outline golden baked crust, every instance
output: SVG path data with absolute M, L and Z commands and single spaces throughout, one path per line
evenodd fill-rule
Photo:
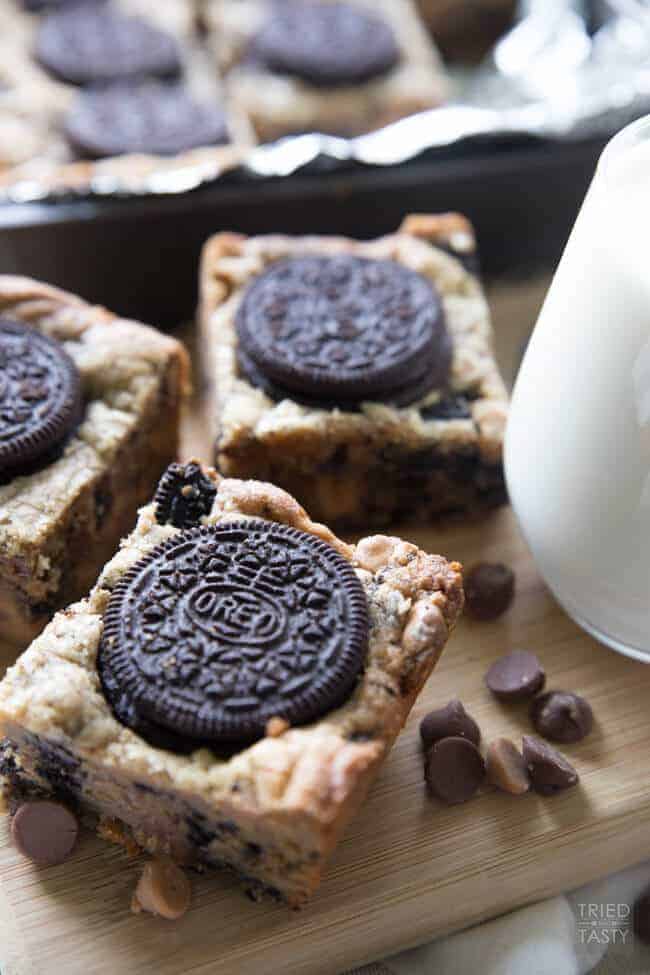
M 258 136 L 263 141 L 270 141 L 288 133 L 318 131 L 340 135 L 356 135 L 373 130 L 405 116 L 439 105 L 447 98 L 449 88 L 442 64 L 419 19 L 411 0 L 352 0 L 382 15 L 392 26 L 401 50 L 401 63 L 385 76 L 352 86 L 319 89 L 291 77 L 274 74 L 244 61 L 244 55 L 251 39 L 262 22 L 267 8 L 266 0 L 208 0 L 205 15 L 218 62 L 227 73 L 226 83 L 235 103 L 251 120 Z
M 314 516 L 333 523 L 380 524 L 402 513 L 401 506 L 422 517 L 453 508 L 465 509 L 482 504 L 480 480 L 489 476 L 498 485 L 508 399 L 494 356 L 488 306 L 477 278 L 460 261 L 474 253 L 474 235 L 470 224 L 458 214 L 408 216 L 397 233 L 367 242 L 337 237 L 245 236 L 219 233 L 205 244 L 201 268 L 199 314 L 206 375 L 213 399 L 212 416 L 217 466 L 225 475 L 266 477 L 295 494 Z M 358 413 L 307 407 L 286 399 L 276 403 L 239 374 L 236 357 L 235 315 L 245 287 L 273 261 L 304 253 L 351 254 L 397 261 L 431 279 L 441 296 L 454 347 L 449 393 L 468 397 L 468 417 L 453 419 L 428 418 L 427 409 L 440 401 L 441 391 L 436 389 L 404 409 L 380 403 L 364 403 Z M 400 479 L 410 471 L 411 481 L 418 473 L 424 478 L 418 497 L 405 498 L 410 487 Z M 443 468 L 461 467 L 466 458 L 472 465 L 465 476 L 445 475 Z M 432 471 L 424 469 L 430 456 Z
M 291 496 L 271 485 L 253 481 L 221 480 L 214 471 L 207 472 L 219 489 L 206 525 L 250 516 L 275 521 L 303 530 L 331 544 L 354 565 L 367 596 L 371 622 L 370 642 L 365 669 L 348 702 L 311 725 L 293 728 L 270 727 L 266 737 L 229 758 L 220 758 L 205 747 L 185 756 L 156 749 L 116 721 L 101 692 L 95 661 L 110 592 L 125 572 L 155 546 L 178 532 L 173 526 L 156 524 L 153 504 L 142 510 L 135 530 L 102 573 L 89 598 L 59 613 L 0 683 L 0 731 L 10 739 L 13 756 L 27 776 L 38 782 L 36 738 L 65 749 L 83 769 L 82 802 L 108 817 L 124 822 L 139 844 L 153 851 L 165 850 L 180 860 L 197 859 L 197 848 L 182 830 L 201 811 L 203 837 L 211 824 L 215 835 L 203 859 L 224 862 L 294 905 L 300 905 L 317 885 L 325 861 L 360 802 L 405 720 L 419 690 L 429 676 L 461 612 L 463 600 L 461 567 L 396 538 L 377 535 L 348 546 L 310 518 Z M 167 808 L 174 814 L 174 827 L 164 820 Z M 137 804 L 129 805 L 128 797 L 135 793 L 137 783 Z M 250 849 L 259 850 L 251 861 Z
M 189 385 L 189 361 L 183 346 L 176 340 L 139 323 L 128 321 L 65 292 L 27 278 L 0 275 L 0 314 L 26 323 L 62 342 L 80 372 L 86 405 L 83 422 L 68 442 L 61 457 L 32 475 L 15 478 L 0 488 L 0 644 L 21 648 L 39 631 L 55 609 L 85 592 L 123 533 L 132 526 L 138 506 L 148 498 L 162 470 L 176 454 L 180 406 Z
M 184 82 L 198 99 L 224 103 L 232 144 L 191 150 L 172 157 L 135 154 L 95 161 L 76 161 L 62 133 L 62 122 L 78 93 L 79 88 L 54 80 L 32 56 L 35 31 L 42 17 L 27 12 L 14 0 L 0 0 L 0 16 L 3 30 L 0 36 L 0 192 L 20 200 L 23 185 L 29 187 L 30 199 L 36 183 L 41 195 L 90 192 L 103 193 L 155 191 L 161 179 L 171 179 L 176 172 L 186 183 L 189 170 L 196 182 L 208 180 L 237 166 L 254 142 L 253 132 L 247 118 L 226 100 L 217 72 L 197 40 L 192 4 L 186 0 L 113 0 L 127 14 L 143 17 L 179 39 L 184 60 Z

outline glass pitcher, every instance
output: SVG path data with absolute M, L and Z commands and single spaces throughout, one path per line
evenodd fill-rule
M 536 325 L 515 386 L 506 440 L 505 463 L 510 496 L 522 529 L 545 581 L 570 615 L 597 639 L 634 658 L 650 661 L 650 246 L 650 115 L 618 133 L 604 151 Z

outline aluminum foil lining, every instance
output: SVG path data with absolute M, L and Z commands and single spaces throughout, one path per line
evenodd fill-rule
M 606 136 L 650 110 L 650 0 L 523 0 L 517 25 L 500 40 L 483 66 L 459 74 L 454 102 L 402 120 L 374 133 L 351 139 L 314 134 L 291 137 L 244 152 L 205 149 L 165 161 L 143 157 L 126 165 L 117 160 L 72 164 L 56 178 L 39 179 L 38 173 L 0 189 L 0 199 L 21 202 L 75 196 L 122 196 L 183 193 L 225 177 L 240 180 L 290 176 L 303 171 L 331 172 L 352 166 L 394 166 L 440 149 L 448 150 L 469 140 L 495 140 L 517 136 L 567 141 Z

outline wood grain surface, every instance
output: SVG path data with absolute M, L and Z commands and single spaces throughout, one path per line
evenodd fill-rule
M 194 878 L 193 907 L 178 924 L 129 913 L 129 900 L 142 864 L 86 833 L 71 860 L 57 868 L 39 869 L 16 853 L 3 830 L 0 842 L 0 969 L 3 975 L 46 975 L 57 970 L 70 975 L 276 975 L 330 975 L 577 885 L 650 856 L 650 710 L 650 668 L 607 651 L 577 629 L 547 593 L 529 557 L 510 511 L 504 508 L 482 522 L 452 524 L 444 529 L 406 526 L 401 533 L 423 547 L 470 563 L 483 558 L 504 560 L 516 568 L 518 589 L 514 607 L 500 620 L 486 625 L 462 621 L 361 811 L 332 860 L 321 889 L 307 908 L 297 914 L 273 903 L 251 904 L 232 880 L 220 874 Z M 533 795 L 517 799 L 489 790 L 465 805 L 447 808 L 425 796 L 417 724 L 427 710 L 459 696 L 482 727 L 485 740 L 504 734 L 518 740 L 530 729 L 525 707 L 500 706 L 485 690 L 482 677 L 489 663 L 501 653 L 520 647 L 534 650 L 546 666 L 549 687 L 581 691 L 592 703 L 597 720 L 595 730 L 585 742 L 565 749 L 581 774 L 581 787 L 547 800 Z M 206 453 L 203 423 L 196 411 L 188 417 L 183 454 Z M 525 335 L 530 308 L 524 304 L 500 339 L 508 350 Z M 511 294 L 508 307 L 521 307 Z

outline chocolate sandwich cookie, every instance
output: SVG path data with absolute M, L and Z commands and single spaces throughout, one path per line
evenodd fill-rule
M 150 76 L 165 78 L 177 77 L 181 70 L 180 50 L 174 38 L 141 18 L 126 16 L 104 4 L 84 3 L 52 13 L 41 25 L 36 38 L 36 58 L 54 76 L 68 83 L 80 85 L 95 85 Z
M 358 84 L 388 73 L 399 62 L 400 52 L 393 30 L 384 20 L 369 11 L 345 2 L 313 2 L 286 0 L 271 6 L 270 14 L 253 41 L 251 55 L 256 60 L 260 61 L 272 72 L 293 76 L 317 87 L 329 87 Z
M 18 0 L 22 3 L 23 8 L 31 12 L 46 12 L 62 8 L 85 3 L 104 3 L 108 0 Z
M 73 150 L 83 158 L 100 158 L 131 153 L 142 153 L 156 155 L 173 155 L 196 147 L 223 144 L 229 141 L 228 126 L 224 112 L 217 106 L 197 102 L 182 85 L 157 82 L 146 82 L 138 84 L 121 84 L 82 93 L 72 107 L 64 124 L 64 133 Z
M 70 7 L 76 5 L 95 3 L 105 3 L 109 0 L 18 0 L 22 3 L 23 8 L 31 12 L 48 12 L 60 9 L 64 7 Z
M 59 453 L 65 441 L 79 423 L 82 415 L 82 398 L 80 378 L 75 364 L 59 343 L 24 324 L 0 317 L 0 483 L 5 483 L 13 477 L 30 473 L 54 459 Z
M 450 368 L 452 349 L 439 296 L 425 277 L 395 262 L 341 255 L 335 257 L 307 256 L 276 263 L 254 280 L 245 293 L 236 316 L 240 368 L 250 381 L 277 399 L 288 397 L 306 404 L 356 409 L 362 401 L 377 400 L 405 406 L 444 384 Z
M 202 517 L 210 514 L 217 492 L 217 488 L 214 482 L 204 474 L 200 464 L 194 460 L 186 464 L 174 463 L 169 466 L 159 482 L 154 499 L 156 520 L 160 524 L 171 524 L 178 528 L 192 527 L 199 524 Z
M 248 743 L 263 736 L 269 719 L 280 716 L 292 725 L 308 723 L 341 704 L 350 694 L 365 660 L 368 638 L 368 615 L 364 591 L 350 564 L 328 544 L 286 525 L 252 519 L 189 529 L 174 536 L 137 563 L 114 588 L 104 620 L 104 631 L 98 654 L 98 668 L 104 692 L 117 718 L 154 745 L 186 753 L 202 744 L 216 746 Z

